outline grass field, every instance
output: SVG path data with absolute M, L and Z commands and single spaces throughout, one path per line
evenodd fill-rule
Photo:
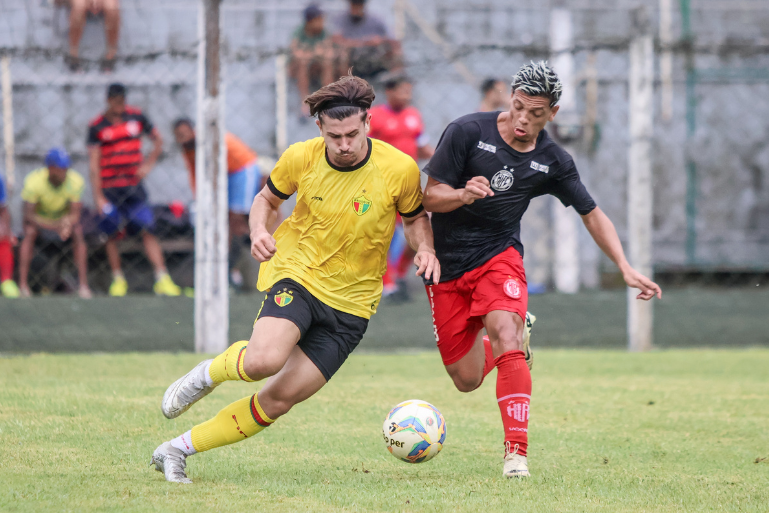
M 187 298 L 164 298 L 138 294 L 122 298 L 99 297 L 88 302 L 67 296 L 38 297 L 28 300 L 7 300 L 0 297 L 0 352 L 179 351 L 191 351 L 193 347 L 193 301 Z M 661 301 L 655 301 L 655 345 L 665 348 L 680 347 L 769 346 L 767 319 L 769 315 L 769 288 L 745 287 L 741 288 L 699 288 L 666 290 Z M 625 291 L 587 291 L 572 295 L 550 293 L 530 296 L 529 309 L 538 316 L 533 343 L 540 347 L 576 347 L 623 348 L 626 344 L 626 307 Z M 412 302 L 399 305 L 382 304 L 372 320 L 361 348 L 379 351 L 410 349 L 431 349 L 435 348 L 428 303 L 418 283 L 412 287 Z M 231 297 L 230 306 L 230 341 L 248 337 L 262 297 L 251 294 Z
M 474 394 L 454 392 L 436 354 L 354 354 L 336 377 L 319 393 L 252 440 L 192 457 L 188 469 L 194 485 L 173 485 L 147 465 L 155 446 L 213 415 L 225 404 L 254 392 L 255 386 L 229 382 L 177 420 L 165 420 L 158 408 L 165 387 L 200 359 L 194 354 L 31 355 L 0 359 L 0 511 L 453 511 L 611 512 L 765 511 L 769 510 L 769 458 L 769 400 L 769 349 L 729 351 L 670 350 L 637 355 L 611 351 L 541 350 L 536 354 L 531 418 L 530 481 L 506 481 L 501 478 L 501 423 L 494 396 L 494 375 Z M 381 435 L 382 418 L 395 403 L 415 396 L 430 401 L 443 411 L 449 431 L 444 452 L 421 466 L 401 463 L 386 452 Z

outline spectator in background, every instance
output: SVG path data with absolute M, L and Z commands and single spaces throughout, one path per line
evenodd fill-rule
M 385 80 L 385 88 L 386 104 L 376 106 L 370 109 L 371 117 L 369 137 L 384 141 L 405 153 L 415 160 L 431 158 L 435 150 L 429 143 L 429 137 L 425 132 L 420 112 L 411 105 L 413 87 L 406 75 L 396 74 Z M 390 297 L 390 301 L 405 301 L 409 299 L 405 278 L 408 270 L 412 268 L 415 254 L 405 239 L 401 219 L 398 215 L 395 232 L 389 249 L 387 270 L 383 278 L 383 294 Z
M 311 4 L 304 11 L 304 23 L 296 29 L 293 35 L 290 47 L 291 51 L 290 74 L 296 81 L 298 90 L 302 104 L 302 112 L 304 116 L 309 116 L 309 108 L 303 101 L 310 93 L 310 84 L 312 80 L 319 81 L 322 87 L 333 82 L 334 51 L 331 39 L 324 26 L 324 13 L 317 5 Z
M 7 204 L 7 190 L 2 176 L 0 176 L 0 292 L 4 297 L 11 298 L 16 298 L 20 296 L 19 288 L 13 280 L 14 259 L 12 247 L 16 242 L 12 232 L 10 213 Z
M 347 73 L 348 68 L 352 67 L 354 75 L 367 79 L 371 79 L 382 72 L 399 70 L 402 66 L 402 52 L 400 42 L 393 38 L 382 20 L 375 16 L 365 12 L 365 0 L 350 0 L 349 11 L 336 17 L 334 41 L 338 48 L 340 65 L 339 73 L 343 75 Z
M 69 54 L 67 58 L 67 63 L 71 71 L 78 72 L 83 68 L 79 55 L 79 48 L 88 15 L 98 15 L 103 13 L 104 17 L 106 44 L 106 51 L 100 67 L 103 72 L 109 72 L 114 71 L 120 25 L 120 9 L 119 0 L 57 0 L 58 4 L 70 4 L 69 33 Z
M 88 137 L 91 185 L 95 204 L 102 216 L 98 228 L 109 237 L 106 244 L 106 250 L 113 277 L 109 290 L 110 296 L 123 296 L 127 293 L 128 285 L 123 273 L 117 242 L 117 237 L 123 226 L 129 235 L 141 234 L 146 255 L 154 268 L 155 276 L 154 292 L 158 295 L 177 296 L 182 292 L 168 274 L 161 246 L 154 233 L 154 219 L 142 181 L 150 172 L 162 150 L 162 138 L 147 117 L 137 108 L 126 105 L 126 89 L 124 85 L 116 83 L 108 86 L 106 111 L 91 122 Z M 141 149 L 143 135 L 147 135 L 154 144 L 150 154 L 144 159 Z
M 52 148 L 45 157 L 45 166 L 32 172 L 26 177 L 21 195 L 24 202 L 23 210 L 24 238 L 21 244 L 19 268 L 20 288 L 22 297 L 29 297 L 31 293 L 28 283 L 28 275 L 36 240 L 40 238 L 49 243 L 58 243 L 72 240 L 75 264 L 78 272 L 79 284 L 78 295 L 84 299 L 90 299 L 92 295 L 87 280 L 87 249 L 80 221 L 82 206 L 82 195 L 85 183 L 83 177 L 74 170 L 70 169 L 70 158 L 66 151 L 60 148 Z
M 482 100 L 478 110 L 481 112 L 504 111 L 509 110 L 510 95 L 507 84 L 503 81 L 496 78 L 488 78 L 483 81 L 481 88 Z
M 266 177 L 262 177 L 257 160 L 257 153 L 228 131 L 225 135 L 225 143 L 227 154 L 229 226 L 230 247 L 229 258 L 230 279 L 232 284 L 239 288 L 243 283 L 242 275 L 235 268 L 246 237 L 250 244 L 248 217 L 254 198 L 266 182 Z M 184 159 L 189 172 L 190 187 L 195 195 L 195 164 L 196 146 L 195 133 L 192 121 L 188 118 L 179 118 L 174 123 L 173 128 L 176 141 L 182 149 Z

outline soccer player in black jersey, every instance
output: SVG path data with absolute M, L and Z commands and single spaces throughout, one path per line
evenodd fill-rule
M 572 205 L 580 215 L 588 231 L 602 250 L 619 268 L 627 285 L 641 290 L 638 299 L 649 300 L 654 296 L 661 297 L 660 287 L 628 264 L 613 223 L 597 206 L 581 181 L 572 157 L 552 140 L 543 127 L 556 116 L 562 85 L 557 76 L 545 62 L 533 63 L 522 66 L 513 79 L 510 111 L 469 114 L 449 124 L 439 141 L 435 154 L 425 169 L 429 177 L 423 202 L 425 209 L 431 211 L 436 253 L 442 268 L 441 282 L 425 285 L 432 310 L 437 344 L 447 370 L 458 390 L 468 392 L 478 388 L 487 374 L 497 366 L 497 396 L 505 430 L 505 458 L 503 475 L 507 477 L 529 477 L 526 458 L 531 376 L 525 361 L 525 320 L 528 300 L 520 237 L 520 221 L 532 198 L 546 194 L 554 195 L 567 207 Z M 485 342 L 476 337 L 485 326 L 488 336 Z

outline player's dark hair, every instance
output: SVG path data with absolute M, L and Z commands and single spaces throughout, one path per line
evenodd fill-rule
M 484 96 L 490 91 L 494 89 L 496 84 L 502 80 L 492 77 L 485 79 L 482 83 L 481 87 L 481 91 Z
M 404 74 L 400 73 L 392 76 L 388 78 L 384 81 L 384 86 L 386 90 L 391 90 L 396 88 L 404 83 L 411 83 L 411 80 Z
M 338 80 L 323 87 L 303 100 L 310 108 L 310 116 L 317 116 L 322 124 L 322 117 L 328 117 L 332 119 L 341 120 L 357 114 L 361 114 L 361 121 L 365 120 L 367 112 L 376 97 L 373 87 L 366 81 L 349 73 Z
M 121 83 L 113 83 L 108 86 L 107 93 L 107 97 L 108 99 L 116 97 L 121 97 L 125 98 L 127 91 L 126 87 Z
M 173 123 L 173 130 L 175 130 L 181 126 L 187 126 L 192 129 L 194 128 L 194 124 L 192 120 L 188 117 L 183 116 L 176 119 Z
M 530 63 L 522 66 L 513 78 L 512 87 L 513 92 L 519 89 L 524 93 L 530 96 L 542 96 L 550 99 L 550 107 L 554 107 L 560 99 L 562 92 L 562 83 L 554 71 L 548 65 L 546 61 L 540 61 L 535 64 L 532 60 Z

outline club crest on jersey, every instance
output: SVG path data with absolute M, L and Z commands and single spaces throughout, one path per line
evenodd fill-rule
M 520 283 L 515 278 L 511 278 L 506 280 L 503 287 L 505 294 L 514 299 L 518 299 L 522 296 L 522 291 Z
M 492 189 L 499 191 L 505 191 L 511 188 L 513 184 L 514 178 L 511 170 L 504 169 L 497 172 L 492 178 L 490 182 Z
M 283 290 L 285 291 L 280 293 L 274 296 L 275 303 L 280 307 L 288 306 L 293 300 L 292 291 L 287 291 Z
M 352 205 L 355 212 L 358 216 L 362 216 L 369 211 L 372 205 L 372 202 L 364 196 L 362 195 L 353 200 Z

